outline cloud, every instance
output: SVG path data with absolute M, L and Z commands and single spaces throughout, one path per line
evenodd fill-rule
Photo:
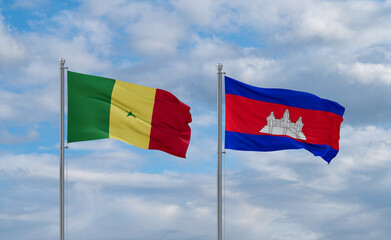
M 49 4 L 49 0 L 39 0 L 35 1 L 23 0 L 15 0 L 12 6 L 13 8 L 22 9 L 36 9 L 37 7 L 41 7 Z
M 59 64 L 58 60 L 61 56 L 66 59 L 66 66 L 74 71 L 89 72 L 94 72 L 103 71 L 108 68 L 110 64 L 106 60 L 102 60 L 99 56 L 100 55 L 91 49 L 89 40 L 83 36 L 77 35 L 69 39 L 64 39 L 52 36 L 34 34 L 30 36 L 30 44 L 35 45 L 32 51 L 36 56 L 38 61 L 33 61 L 27 66 L 26 73 L 25 83 L 28 83 L 27 79 L 33 79 L 42 84 L 43 81 L 44 83 L 53 82 L 54 78 L 59 80 Z M 39 72 L 44 73 L 46 77 L 42 79 L 38 74 Z M 53 67 L 46 71 L 45 65 Z
M 107 195 L 97 195 L 87 186 L 80 188 L 75 194 L 79 193 L 80 199 L 79 204 L 73 206 L 73 211 L 70 212 L 73 219 L 71 223 L 70 229 L 74 229 L 73 235 L 82 238 L 90 237 L 123 239 L 129 237 L 129 230 L 134 238 L 141 239 L 149 238 L 172 239 L 183 239 L 184 234 L 189 239 L 204 239 L 210 236 L 213 231 L 214 220 L 213 211 L 210 207 L 197 202 L 198 197 L 191 199 L 187 196 L 181 198 L 183 199 L 178 200 L 178 195 L 172 192 L 168 194 L 164 192 L 151 198 L 146 197 L 129 193 L 113 198 L 107 198 Z M 102 232 L 90 231 L 97 225 L 101 226 Z M 117 220 L 111 222 L 107 222 L 107 217 L 113 217 Z M 105 201 L 109 201 L 113 204 L 103 205 Z M 183 198 L 190 201 L 184 203 Z M 85 204 L 85 208 L 79 208 Z M 80 215 L 76 210 L 80 209 Z M 89 218 L 85 216 L 94 216 Z
M 16 155 L 10 154 L 3 154 L 0 160 L 2 167 L 1 167 L 3 177 L 16 178 L 20 178 L 43 179 L 47 178 L 52 179 L 58 179 L 58 165 L 57 165 L 59 157 L 55 155 L 47 154 L 20 154 Z
M 23 45 L 13 36 L 12 37 L 12 32 L 7 25 L 6 26 L 4 22 L 4 18 L 1 14 L 0 17 L 0 64 L 4 66 L 9 65 L 14 62 L 20 61 L 20 60 L 24 59 L 26 55 L 26 51 Z
M 205 110 L 206 112 L 207 113 L 198 114 L 194 114 L 192 117 L 193 120 L 191 124 L 189 125 L 192 127 L 198 126 L 203 127 L 207 127 L 213 125 L 217 123 L 217 113 L 215 112 Z
M 41 18 L 30 18 L 33 10 L 20 17 L 29 20 L 29 28 L 20 30 L 7 12 L 0 22 L 0 118 L 2 143 L 20 143 L 33 140 L 22 150 L 4 145 L 0 150 L 0 206 L 5 206 L 0 216 L 0 238 L 11 239 L 35 238 L 52 239 L 58 236 L 58 150 L 41 148 L 33 151 L 36 146 L 53 146 L 52 138 L 59 133 L 51 128 L 40 128 L 58 121 L 59 89 L 58 58 L 64 57 L 70 70 L 109 77 L 167 90 L 192 107 L 192 137 L 187 159 L 175 159 L 162 152 L 138 149 L 114 140 L 105 140 L 68 144 L 70 239 L 128 239 L 130 235 L 138 239 L 211 239 L 216 237 L 216 177 L 215 173 L 216 143 L 216 63 L 221 62 L 227 75 L 256 86 L 289 88 L 310 92 L 338 102 L 347 108 L 341 134 L 340 152 L 330 165 L 305 150 L 291 150 L 268 153 L 229 151 L 225 154 L 226 176 L 226 238 L 255 239 L 383 239 L 391 234 L 389 229 L 391 212 L 389 206 L 391 180 L 389 164 L 390 126 L 390 60 L 389 1 L 328 1 L 306 0 L 298 2 L 286 1 L 191 1 L 147 2 L 118 0 L 108 1 L 88 1 L 49 13 L 40 10 Z M 38 6 L 17 1 L 21 8 L 33 9 Z
M 26 134 L 24 135 L 15 135 L 11 133 L 5 129 L 1 130 L 0 131 L 0 144 L 17 144 L 21 143 L 34 141 L 38 138 L 39 134 L 40 133 L 35 130 L 28 130 Z
M 353 178 L 362 171 L 380 171 L 384 173 L 388 170 L 382 168 L 389 165 L 390 159 L 387 157 L 391 152 L 387 147 L 391 142 L 391 130 L 373 126 L 359 127 L 353 127 L 349 125 L 344 125 L 341 130 L 340 151 L 336 158 L 328 166 L 320 157 L 313 157 L 312 154 L 305 150 L 297 151 L 290 150 L 268 153 L 261 153 L 233 152 L 234 157 L 245 156 L 246 161 L 242 162 L 249 168 L 260 172 L 260 175 L 269 178 L 273 178 L 299 184 L 308 184 L 307 186 L 316 188 L 326 191 L 338 191 L 349 188 Z M 300 170 L 304 165 L 312 169 L 308 179 L 302 171 L 310 171 L 309 169 L 305 170 Z M 384 178 L 383 174 L 380 178 Z
M 190 2 L 175 1 L 170 5 L 154 5 L 150 3 L 116 1 L 105 4 L 96 4 L 92 2 L 85 2 L 74 11 L 64 11 L 49 21 L 51 30 L 64 33 L 64 39 L 61 34 L 22 34 L 23 45 L 33 45 L 30 56 L 37 56 L 23 67 L 16 69 L 17 74 L 3 73 L 3 79 L 9 79 L 12 74 L 13 80 L 6 83 L 16 86 L 22 83 L 26 86 L 49 83 L 51 92 L 58 88 L 57 81 L 52 80 L 58 78 L 58 57 L 65 57 L 69 70 L 100 75 L 160 88 L 171 91 L 187 104 L 193 106 L 200 103 L 206 106 L 214 106 L 216 90 L 215 75 L 217 62 L 222 62 L 228 75 L 251 84 L 268 87 L 283 87 L 312 92 L 318 88 L 330 93 L 323 96 L 333 99 L 341 95 L 337 89 L 348 88 L 352 78 L 362 82 L 389 82 L 387 77 L 389 60 L 385 55 L 382 63 L 363 62 L 353 58 L 364 58 L 365 53 L 356 51 L 368 45 L 372 48 L 378 42 L 375 38 L 354 48 L 334 32 L 318 31 L 326 36 L 320 36 L 303 21 L 312 21 L 308 14 L 319 19 L 321 26 L 330 26 L 328 21 L 337 22 L 357 34 L 366 33 L 366 29 L 375 29 L 384 35 L 385 25 L 359 25 L 354 15 L 362 11 L 365 17 L 380 14 L 376 21 L 385 16 L 380 7 L 381 3 L 373 3 L 366 9 L 365 4 L 321 3 L 314 1 L 306 1 L 298 5 L 260 2 L 240 4 L 236 1 L 227 2 L 226 9 L 235 9 L 232 21 L 223 21 L 232 26 L 224 30 L 216 30 L 215 34 L 200 34 L 193 27 L 207 28 L 204 24 L 194 19 L 201 14 Z M 264 44 L 282 58 L 272 56 L 265 50 L 251 47 L 247 48 L 234 44 L 224 34 L 228 32 L 236 34 L 235 26 L 249 28 L 257 34 L 266 34 L 270 38 L 268 24 L 280 34 L 290 33 L 294 34 L 289 39 L 307 44 L 306 40 L 319 38 L 325 41 L 335 41 L 328 38 L 338 37 L 340 53 L 330 50 L 334 45 L 325 44 L 318 48 L 307 51 L 309 45 L 292 47 L 288 51 L 284 43 L 255 38 L 258 44 Z M 212 10 L 222 7 L 222 2 L 203 2 L 201 7 L 208 10 L 204 21 L 209 23 L 223 14 Z M 355 92 L 363 89 L 355 89 L 346 99 L 349 109 L 362 109 L 363 104 L 359 101 L 353 100 Z M 339 20 L 347 8 L 355 9 L 344 22 Z M 164 26 L 159 30 L 145 31 L 149 26 Z M 380 112 L 369 114 L 364 118 L 379 118 Z M 318 12 L 325 8 L 329 14 L 313 14 L 312 8 Z M 110 64 L 110 58 L 119 54 L 121 59 Z M 384 100 L 367 98 L 374 104 Z M 62 24 L 61 18 L 69 19 L 70 24 Z M 286 55 L 285 51 L 291 52 L 295 55 Z M 132 45 L 138 51 L 130 51 Z M 49 102 L 56 102 L 56 98 L 51 98 Z M 338 31 L 333 26 L 329 31 Z M 384 53 L 388 49 L 377 49 Z M 118 66 L 113 71 L 112 64 Z M 379 89 L 387 94 L 387 89 Z M 135 14 L 126 13 L 127 9 Z M 143 48 L 143 44 L 152 46 Z M 318 46 L 322 41 L 316 40 Z M 165 38 L 165 33 L 171 36 Z M 142 56 L 148 59 L 140 60 Z M 376 111 L 372 108 L 366 111 Z M 266 15 L 259 14 L 260 10 Z M 307 29 L 309 33 L 302 32 Z M 172 24 L 178 22 L 182 24 Z
M 71 44 L 74 49 L 83 52 L 87 51 L 100 57 L 109 56 L 115 50 L 113 41 L 115 38 L 114 28 L 110 26 L 110 23 L 100 18 L 94 18 L 89 15 L 89 9 L 84 11 L 79 9 L 74 11 L 65 10 L 56 15 L 49 21 L 50 25 L 49 28 L 51 32 L 56 32 L 60 27 L 61 33 L 55 35 L 64 37 L 62 39 L 54 40 L 54 44 L 57 40 L 60 43 L 72 41 L 85 41 L 87 44 L 80 42 L 77 44 Z M 82 44 L 81 47 L 77 45 Z
M 263 236 L 268 239 L 302 239 L 305 235 L 310 239 L 332 239 L 340 237 L 344 239 L 365 239 L 373 236 L 383 239 L 389 231 L 382 222 L 386 220 L 389 212 L 387 200 L 389 193 L 384 193 L 389 186 L 389 157 L 390 151 L 387 147 L 391 140 L 389 130 L 372 126 L 360 127 L 345 126 L 342 130 L 340 152 L 330 165 L 324 164 L 322 159 L 316 158 L 305 151 L 285 151 L 266 153 L 227 152 L 227 165 L 235 164 L 227 176 L 227 209 L 231 215 L 228 222 L 230 234 L 241 234 L 234 232 L 241 230 L 239 223 L 233 224 L 242 218 L 248 232 L 254 231 L 252 235 Z M 251 216 L 255 218 L 254 222 L 259 221 L 267 221 L 262 224 L 268 226 L 267 219 L 272 222 L 271 232 L 252 229 Z M 357 229 L 357 222 L 364 220 L 369 222 L 363 229 Z M 241 204 L 249 204 L 250 213 L 244 213 Z M 262 212 L 264 206 L 268 206 L 261 215 L 264 217 L 256 217 L 258 211 Z M 240 211 L 245 215 L 240 219 Z M 386 209 L 387 214 L 380 209 Z M 331 226 L 325 229 L 321 226 Z
M 273 77 L 282 71 L 282 67 L 280 62 L 275 60 L 254 56 L 250 54 L 246 54 L 246 49 L 243 49 L 243 56 L 237 58 L 231 59 L 227 59 L 224 62 L 225 67 L 230 70 L 230 76 L 235 76 L 240 80 L 245 81 L 250 84 L 258 84 L 260 83 L 264 86 L 274 81 Z
M 342 72 L 349 76 L 352 82 L 359 82 L 365 84 L 378 83 L 382 83 L 386 85 L 391 85 L 391 64 L 385 64 L 365 63 L 357 62 L 350 65 L 340 64 L 339 67 Z
M 216 178 L 200 174 L 196 175 L 171 172 L 166 172 L 159 174 L 151 174 L 136 172 L 129 172 L 129 166 L 123 166 L 122 171 L 112 172 L 113 164 L 108 168 L 101 166 L 99 172 L 96 167 L 92 172 L 91 164 L 97 164 L 95 157 L 82 159 L 90 164 L 74 167 L 70 166 L 68 187 L 69 200 L 70 234 L 79 238 L 91 237 L 91 230 L 98 225 L 102 225 L 101 231 L 96 232 L 96 237 L 101 238 L 110 232 L 111 237 L 116 236 L 119 240 L 128 235 L 129 223 L 133 225 L 131 231 L 140 237 L 165 236 L 165 232 L 170 233 L 164 238 L 179 239 L 185 234 L 189 236 L 209 236 L 213 229 L 214 215 L 213 207 L 209 206 L 209 202 L 214 203 L 214 191 L 210 192 L 213 188 L 210 183 Z M 0 220 L 3 226 L 13 225 L 15 221 L 33 236 L 43 234 L 43 239 L 49 239 L 58 234 L 55 227 L 50 231 L 45 228 L 31 229 L 36 224 L 42 224 L 42 221 L 34 217 L 38 215 L 44 216 L 46 226 L 52 226 L 57 222 L 58 216 L 52 212 L 57 209 L 58 187 L 53 180 L 58 179 L 58 160 L 57 156 L 45 154 L 17 155 L 8 154 L 0 156 L 2 187 L 6 187 L 4 179 L 8 179 L 12 192 L 6 191 L 4 196 L 0 201 L 2 206 L 15 206 L 0 214 Z M 28 211 L 18 208 L 15 204 L 20 204 L 25 200 L 33 197 L 34 201 L 27 205 L 35 207 Z M 9 196 L 11 199 L 16 192 L 21 197 L 14 203 L 8 202 Z M 15 239 L 19 237 L 19 233 L 8 233 L 8 238 Z M 0 236 L 13 229 L 7 228 L 10 230 L 2 229 Z M 202 230 L 194 232 L 194 226 L 199 226 Z M 148 232 L 150 224 L 157 227 Z M 117 220 L 107 222 L 108 217 Z M 116 231 L 110 231 L 115 224 Z M 81 159 L 71 159 L 71 163 Z M 30 191 L 25 191 L 26 186 Z M 42 231 L 48 231 L 45 235 Z
M 295 14 L 286 14 L 293 18 L 288 19 L 286 31 L 282 32 L 276 36 L 276 40 L 282 42 L 297 41 L 312 42 L 316 41 L 321 42 L 346 41 L 352 37 L 354 33 L 350 28 L 349 23 L 345 20 L 347 19 L 344 13 L 344 7 L 334 3 L 315 1 L 303 1 L 300 5 L 294 6 L 291 4 L 283 10 Z
M 361 239 L 388 236 L 389 213 L 387 209 L 389 196 L 389 156 L 391 152 L 387 147 L 391 141 L 389 130 L 373 126 L 363 127 L 344 126 L 342 130 L 340 152 L 330 165 L 306 151 L 282 151 L 269 153 L 228 151 L 226 158 L 226 235 L 233 237 L 244 237 L 248 239 L 329 239 L 341 236 L 345 239 L 356 239 L 359 232 Z M 92 232 L 102 239 L 108 233 L 120 240 L 131 232 L 139 238 L 179 239 L 185 235 L 189 239 L 206 239 L 215 237 L 215 216 L 216 179 L 215 173 L 197 173 L 191 174 L 174 171 L 162 171 L 158 173 L 144 173 L 136 170 L 142 165 L 121 164 L 126 161 L 131 162 L 139 157 L 116 146 L 113 150 L 103 149 L 91 154 L 80 156 L 73 153 L 69 155 L 69 198 L 70 236 L 84 238 Z M 19 221 L 28 230 L 34 215 L 47 214 L 48 225 L 53 225 L 57 218 L 51 209 L 56 209 L 53 199 L 58 199 L 57 184 L 52 183 L 58 176 L 58 156 L 47 154 L 17 154 L 0 154 L 2 184 L 7 183 L 14 189 L 13 194 L 22 194 L 24 199 L 30 199 L 33 195 L 38 202 L 50 202 L 45 209 L 41 208 L 25 213 L 21 210 L 11 209 L 0 215 L 0 221 Z M 357 222 L 366 221 L 366 226 L 357 230 Z M 183 165 L 198 166 L 198 162 L 188 161 Z M 5 201 L 11 197 L 8 192 L 0 201 Z M 37 197 L 42 190 L 48 193 Z M 24 191 L 25 183 L 31 191 Z M 110 155 L 115 159 L 108 161 Z M 154 159 L 145 159 L 148 163 Z M 325 225 L 332 226 L 325 229 Z
M 233 201 L 227 200 L 228 204 L 227 209 L 228 213 L 226 217 L 227 236 L 234 238 L 240 238 L 245 236 L 248 239 L 303 239 L 310 240 L 319 239 L 323 234 L 307 228 L 299 222 L 295 222 L 287 213 L 281 210 L 266 208 L 249 202 L 244 199 L 239 198 L 237 202 Z
M 130 44 L 134 50 L 143 54 L 152 55 L 157 57 L 175 54 L 179 46 L 186 36 L 186 29 L 180 20 L 175 14 L 163 11 L 155 10 L 151 10 L 148 8 L 142 11 L 143 13 L 138 20 L 128 25 L 127 30 L 131 40 Z
M 23 93 L 16 93 L 0 89 L 0 112 L 2 113 L 0 116 L 0 121 L 9 123 L 11 125 L 28 125 L 37 122 L 45 121 L 49 121 L 54 120 L 47 117 L 54 114 L 58 111 L 59 107 L 59 101 L 56 92 L 50 91 L 47 89 L 33 90 Z M 36 109 L 39 108 L 39 111 Z
M 133 170 L 141 167 L 142 162 L 146 159 L 139 160 L 140 156 L 129 151 L 118 149 L 84 155 L 78 155 L 74 157 L 75 153 L 65 152 L 69 156 L 70 153 L 71 158 L 68 162 L 69 182 L 74 183 L 81 182 L 87 184 L 91 184 L 102 187 L 107 186 L 119 186 L 135 188 L 158 188 L 160 189 L 183 188 L 188 181 L 178 180 L 175 173 L 166 171 L 160 174 L 138 172 Z M 18 179 L 22 178 L 29 179 L 58 179 L 58 165 L 59 157 L 51 154 L 20 154 L 16 155 L 10 154 L 2 154 L 0 161 L 2 166 L 1 170 L 3 175 L 10 179 L 14 178 Z
M 391 131 L 390 129 L 373 126 L 360 127 L 356 128 L 349 126 L 345 126 L 347 127 L 342 128 L 341 137 L 341 148 L 346 147 L 347 154 L 353 158 L 342 162 L 345 166 L 340 166 L 340 168 L 355 168 L 359 169 L 376 168 L 381 168 L 387 166 L 391 161 L 387 156 L 391 151 L 388 147 L 389 144 L 391 144 Z M 354 158 L 354 162 L 350 161 Z
M 98 37 L 110 36 L 110 41 L 117 40 L 124 47 L 129 48 L 126 52 L 136 53 L 141 55 L 157 57 L 175 54 L 182 41 L 187 40 L 186 26 L 177 15 L 177 11 L 171 11 L 163 4 L 154 4 L 147 2 L 135 2 L 113 1 L 109 3 L 102 1 L 96 5 L 97 1 L 85 1 L 77 12 L 67 14 L 72 15 L 72 19 L 77 18 L 73 25 L 78 29 L 83 29 L 88 31 L 98 22 L 100 26 L 104 25 L 106 28 L 98 27 L 94 27 L 94 35 Z M 110 34 L 114 30 L 118 30 L 125 35 L 119 36 Z M 110 28 L 106 23 L 110 23 Z M 104 19 L 109 21 L 102 21 Z

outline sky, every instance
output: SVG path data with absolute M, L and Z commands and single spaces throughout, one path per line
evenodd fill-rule
M 217 159 L 217 63 L 222 63 L 228 76 L 258 87 L 284 88 L 308 92 L 337 102 L 346 108 L 341 130 L 340 151 L 330 164 L 304 150 L 288 150 L 273 152 L 247 152 L 227 150 L 224 156 L 225 239 L 270 240 L 317 240 L 340 239 L 346 240 L 389 239 L 391 232 L 391 63 L 391 1 L 303 0 L 299 1 L 235 0 L 169 0 L 165 1 L 83 0 L 58 1 L 42 0 L 0 0 L 0 239 L 15 240 L 42 240 L 59 238 L 59 137 L 60 101 L 59 58 L 64 58 L 70 71 L 112 78 L 169 91 L 192 108 L 192 134 L 186 160 L 158 151 L 140 149 L 113 139 L 107 139 L 69 144 L 66 152 L 67 178 L 67 238 L 74 240 L 148 240 L 153 239 L 170 240 L 217 239 Z

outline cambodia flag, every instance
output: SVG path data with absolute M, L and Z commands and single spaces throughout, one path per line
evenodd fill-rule
M 260 88 L 248 85 L 228 77 L 225 77 L 225 96 L 226 114 L 225 137 L 225 148 L 228 149 L 252 151 L 273 151 L 287 149 L 298 149 L 303 148 L 308 150 L 316 156 L 319 156 L 329 163 L 337 154 L 339 150 L 340 126 L 343 120 L 343 116 L 345 108 L 333 101 L 321 98 L 309 93 L 283 89 L 272 89 Z

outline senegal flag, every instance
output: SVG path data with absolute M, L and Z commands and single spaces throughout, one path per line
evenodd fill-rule
M 72 72 L 68 71 L 68 130 L 67 139 L 68 143 L 82 141 L 107 138 L 114 138 L 144 149 L 157 149 L 179 157 L 185 157 L 190 140 L 191 130 L 188 124 L 192 121 L 190 112 L 190 107 L 180 101 L 172 94 L 161 89 L 151 88 L 107 78 L 100 77 Z

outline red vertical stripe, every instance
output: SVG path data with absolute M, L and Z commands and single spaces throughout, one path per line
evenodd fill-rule
M 166 91 L 157 88 L 152 118 L 152 125 L 150 137 L 149 149 L 153 149 L 160 150 L 179 157 L 185 158 L 190 141 L 191 131 L 189 124 L 192 120 L 190 112 L 190 107 L 180 101 L 172 94 Z

